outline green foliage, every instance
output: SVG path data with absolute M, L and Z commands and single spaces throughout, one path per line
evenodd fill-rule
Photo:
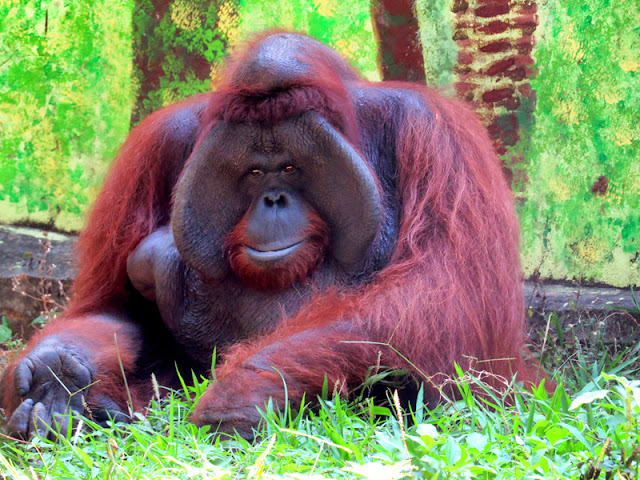
M 6 0 L 0 3 L 0 221 L 21 220 L 27 219 L 73 229 L 79 227 L 87 204 L 94 195 L 109 161 L 128 130 L 128 112 L 130 108 L 130 55 L 127 55 L 131 28 L 126 16 L 130 8 L 126 2 L 109 0 L 83 1 L 21 0 Z
M 12 337 L 13 333 L 10 327 L 9 321 L 7 317 L 3 315 L 0 318 L 0 343 L 4 343 L 10 341 Z
M 228 47 L 236 44 L 253 32 L 277 27 L 304 32 L 334 47 L 369 77 L 377 78 L 375 41 L 373 41 L 369 5 L 366 0 L 349 0 L 341 2 L 334 0 L 275 0 L 267 3 L 255 0 L 224 0 L 213 2 L 198 0 L 175 0 L 164 10 L 155 10 L 151 0 L 139 0 L 133 12 L 134 31 L 135 87 L 138 93 L 138 101 L 133 114 L 134 124 L 152 111 L 194 94 L 209 91 L 227 53 Z
M 454 15 L 451 11 L 451 2 L 447 0 L 417 0 L 415 3 L 416 13 L 420 26 L 420 34 L 425 64 L 426 83 L 431 86 L 450 85 L 455 81 L 453 73 L 453 69 L 457 61 L 458 47 L 453 38 L 452 24 Z
M 133 119 L 135 124 L 154 111 L 186 97 L 211 90 L 212 73 L 227 53 L 228 33 L 233 31 L 237 6 L 235 1 L 177 0 L 170 2 L 152 2 L 152 0 L 137 0 L 133 11 L 134 85 L 138 99 L 133 112 Z M 219 18 L 220 7 L 224 18 Z M 156 8 L 153 4 L 166 6 Z
M 197 428 L 186 420 L 207 385 L 207 381 L 197 381 L 196 387 L 186 387 L 183 393 L 172 392 L 160 402 L 153 401 L 146 417 L 138 415 L 134 424 L 99 428 L 86 418 L 83 422 L 93 428 L 69 433 L 54 443 L 37 437 L 32 445 L 5 442 L 0 444 L 0 462 L 8 479 L 63 478 L 156 479 L 218 478 L 311 479 L 327 478 L 424 479 L 551 479 L 636 478 L 640 472 L 638 457 L 640 441 L 640 382 L 619 375 L 593 372 L 594 376 L 570 396 L 561 384 L 551 396 L 541 387 L 530 392 L 516 391 L 508 404 L 474 377 L 460 376 L 461 400 L 428 409 L 422 402 L 420 392 L 414 412 L 398 417 L 397 409 L 375 406 L 367 398 L 351 404 L 339 398 L 321 400 L 318 409 L 278 413 L 268 406 L 261 429 L 261 439 L 252 444 L 238 438 L 214 438 L 209 427 Z M 472 396 L 471 390 L 483 392 L 483 396 Z
M 640 282 L 640 271 L 637 260 L 640 236 L 640 126 L 638 114 L 640 108 L 640 6 L 638 2 L 612 2 L 608 0 L 550 0 L 541 4 L 541 24 L 535 56 L 538 73 L 532 84 L 538 95 L 533 128 L 523 134 L 527 183 L 523 196 L 527 199 L 520 213 L 523 230 L 524 264 L 526 273 L 531 274 L 536 267 L 543 276 L 594 280 L 621 286 Z M 609 185 L 606 191 L 591 193 L 592 188 L 602 175 Z
M 240 16 L 239 30 L 241 38 L 251 32 L 274 28 L 281 28 L 305 33 L 334 48 L 370 80 L 380 80 L 377 68 L 377 52 L 373 34 L 370 12 L 370 2 L 366 0 L 271 0 L 267 2 L 260 0 L 240 0 L 239 12 Z
M 151 111 L 198 92 L 208 91 L 228 49 L 253 31 L 276 27 L 305 32 L 337 49 L 369 79 L 379 79 L 368 0 L 218 0 L 176 0 L 169 3 L 157 20 L 150 0 L 98 0 L 91 2 L 78 0 L 5 0 L 0 3 L 0 222 L 28 220 L 76 231 L 130 125 L 133 92 L 139 100 L 133 123 Z M 523 264 L 528 275 L 538 269 L 543 277 L 593 280 L 619 285 L 639 283 L 640 189 L 640 125 L 637 120 L 640 109 L 640 4 L 636 2 L 549 0 L 539 3 L 540 26 L 535 50 L 537 77 L 531 82 L 538 95 L 533 125 L 524 125 L 523 141 L 516 149 L 525 156 L 526 184 L 520 195 L 525 201 L 519 211 L 523 227 Z M 451 38 L 449 2 L 417 1 L 428 81 L 435 85 L 449 81 L 456 50 Z M 132 79 L 132 28 L 136 28 L 135 53 L 138 62 Z M 600 176 L 606 177 L 607 189 L 590 193 Z

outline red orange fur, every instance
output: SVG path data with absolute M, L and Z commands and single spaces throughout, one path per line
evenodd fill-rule
M 367 284 L 350 290 L 325 290 L 270 334 L 241 343 L 225 352 L 224 363 L 217 371 L 219 382 L 207 391 L 194 415 L 195 423 L 206 423 L 225 414 L 261 406 L 270 396 L 283 403 L 282 377 L 286 381 L 290 400 L 319 393 L 327 376 L 330 385 L 350 386 L 362 380 L 370 366 L 378 364 L 410 369 L 428 380 L 434 394 L 445 377 L 455 374 L 454 364 L 486 370 L 496 375 L 532 383 L 542 377 L 536 365 L 528 363 L 523 356 L 524 314 L 518 251 L 518 226 L 510 193 L 486 131 L 466 105 L 454 99 L 444 98 L 427 87 L 394 82 L 390 84 L 365 82 L 329 54 L 303 59 L 313 66 L 311 74 L 278 93 L 260 97 L 260 85 L 239 85 L 233 81 L 247 54 L 265 35 L 258 37 L 236 56 L 225 72 L 225 79 L 214 93 L 202 95 L 154 113 L 137 127 L 123 146 L 79 240 L 80 268 L 71 303 L 64 316 L 46 327 L 30 344 L 30 348 L 49 333 L 63 332 L 98 352 L 100 389 L 113 393 L 122 382 L 112 335 L 118 331 L 119 354 L 126 372 L 131 372 L 140 349 L 139 339 L 125 335 L 127 326 L 88 318 L 127 301 L 126 259 L 142 238 L 169 221 L 176 167 L 169 167 L 182 149 L 192 146 L 165 143 L 164 121 L 186 105 L 196 106 L 200 120 L 200 140 L 219 120 L 276 122 L 312 109 L 320 113 L 359 150 L 359 129 L 345 78 L 354 86 L 415 90 L 434 113 L 428 115 L 421 109 L 409 110 L 401 121 L 388 111 L 389 122 L 398 122 L 399 133 L 396 143 L 396 169 L 401 217 L 400 231 L 391 262 Z M 261 286 L 264 282 L 263 274 L 234 254 L 234 246 L 242 242 L 242 222 L 229 238 L 230 260 L 238 275 Z M 16 407 L 14 391 L 6 390 L 2 404 L 9 414 Z M 307 275 L 303 269 L 290 268 L 277 274 L 299 279 Z M 326 249 L 326 232 L 320 227 L 318 249 Z M 309 263 L 319 252 L 307 251 L 302 263 Z
M 260 290 L 279 290 L 290 287 L 297 282 L 305 280 L 308 276 L 322 261 L 329 245 L 329 232 L 328 227 L 315 211 L 311 210 L 308 215 L 309 225 L 303 235 L 305 242 L 293 256 L 284 263 L 273 264 L 267 267 L 257 265 L 248 258 L 245 249 L 245 242 L 247 223 L 246 215 L 234 229 L 227 239 L 225 250 L 231 267 L 234 272 L 244 283 Z

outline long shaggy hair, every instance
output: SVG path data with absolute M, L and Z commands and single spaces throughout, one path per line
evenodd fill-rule
M 445 377 L 455 375 L 454 364 L 489 371 L 497 389 L 501 387 L 498 377 L 512 378 L 528 383 L 544 377 L 538 366 L 525 360 L 523 295 L 519 262 L 518 227 L 510 191 L 486 131 L 467 106 L 454 99 L 445 98 L 423 85 L 364 81 L 330 49 L 318 45 L 297 53 L 297 60 L 311 67 L 277 89 L 267 82 L 252 82 L 245 69 L 253 52 L 273 31 L 256 37 L 232 57 L 215 92 L 199 96 L 153 113 L 135 129 L 121 149 L 79 240 L 80 268 L 70 304 L 64 316 L 49 324 L 40 336 L 61 331 L 87 339 L 106 366 L 97 375 L 111 390 L 121 374 L 108 347 L 102 347 L 125 322 L 100 323 L 105 328 L 92 335 L 82 316 L 109 311 L 134 301 L 126 274 L 126 259 L 142 239 L 170 221 L 172 191 L 191 152 L 218 121 L 255 121 L 270 124 L 313 110 L 325 117 L 366 160 L 381 161 L 363 145 L 362 131 L 385 132 L 395 172 L 395 197 L 400 209 L 400 224 L 391 261 L 367 284 L 351 289 L 326 289 L 270 334 L 236 345 L 225 352 L 225 363 L 216 374 L 220 380 L 201 400 L 195 416 L 221 408 L 233 409 L 233 403 L 256 394 L 256 371 L 242 367 L 269 351 L 268 363 L 285 376 L 290 400 L 320 392 L 326 377 L 330 385 L 356 383 L 366 377 L 369 366 L 380 364 L 413 370 L 436 394 Z M 229 259 L 237 275 L 259 287 L 282 288 L 308 276 L 327 247 L 324 227 L 314 220 L 312 230 L 318 240 L 280 270 L 269 272 L 247 262 L 242 253 L 242 223 L 228 238 Z M 370 100 L 385 87 L 420 100 L 423 105 L 403 104 L 402 111 Z M 260 371 L 259 380 L 268 393 L 282 387 L 282 378 L 274 371 Z M 376 110 L 375 121 L 356 116 L 356 105 Z M 7 388 L 3 404 L 10 414 L 17 401 L 12 389 Z M 135 369 L 134 355 L 122 351 L 125 372 Z M 12 381 L 15 361 L 3 378 L 5 388 Z M 136 348 L 122 342 L 119 349 Z M 38 344 L 33 340 L 24 354 Z
M 516 372 L 522 381 L 533 381 L 540 376 L 523 358 L 523 302 L 518 251 L 518 224 L 514 214 L 512 197 L 484 127 L 463 102 L 441 96 L 428 87 L 399 82 L 373 83 L 362 80 L 343 63 L 336 69 L 336 58 L 315 53 L 305 61 L 314 67 L 289 88 L 275 93 L 257 85 L 247 86 L 233 84 L 234 69 L 242 68 L 253 48 L 269 34 L 258 35 L 234 56 L 222 78 L 228 79 L 215 92 L 187 101 L 207 106 L 199 112 L 199 138 L 203 138 L 219 120 L 234 121 L 250 118 L 268 123 L 282 120 L 309 110 L 318 111 L 360 151 L 360 137 L 351 93 L 343 79 L 348 77 L 351 89 L 386 88 L 413 90 L 422 97 L 432 114 L 416 108 L 400 119 L 388 112 L 388 126 L 397 132 L 396 157 L 399 203 L 402 207 L 400 232 L 392 261 L 369 286 L 346 295 L 327 295 L 320 304 L 303 309 L 299 316 L 281 325 L 282 335 L 288 335 L 294 323 L 303 327 L 350 313 L 371 333 L 372 339 L 385 342 L 391 338 L 394 348 L 413 360 L 425 374 L 453 374 L 454 361 L 467 367 L 476 360 L 483 369 L 508 377 Z M 165 128 L 162 121 L 174 110 L 185 109 L 185 102 L 153 114 L 142 123 L 125 143 L 79 241 L 81 266 L 69 312 L 75 314 L 100 308 L 124 293 L 126 258 L 141 239 L 169 220 L 172 184 L 167 177 L 166 159 L 177 154 L 175 145 L 164 148 Z M 229 256 L 241 276 L 263 285 L 278 285 L 273 275 L 259 273 L 232 251 Z M 261 345 L 241 344 L 228 356 L 227 369 L 244 358 Z M 281 286 L 306 275 L 291 268 Z M 329 352 L 328 371 L 343 363 Z M 306 264 L 314 253 L 299 263 Z M 231 235 L 229 245 L 236 245 Z

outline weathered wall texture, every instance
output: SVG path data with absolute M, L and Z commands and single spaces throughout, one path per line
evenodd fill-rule
M 537 4 L 530 0 L 455 0 L 451 6 L 455 15 L 453 37 L 458 43 L 458 63 L 455 68 L 457 75 L 455 88 L 458 95 L 472 104 L 485 123 L 499 155 L 505 155 L 508 147 L 514 146 L 520 140 L 518 115 L 531 114 L 532 92 L 529 81 L 532 71 L 533 59 L 531 55 L 537 23 Z
M 485 122 L 513 183 L 522 227 L 523 265 L 526 276 L 606 283 L 621 286 L 640 283 L 640 30 L 640 3 L 627 1 L 579 0 L 418 0 L 419 19 L 439 42 L 445 55 L 450 56 L 451 46 L 432 32 L 443 32 L 450 24 L 458 58 L 454 67 L 439 64 L 430 78 L 453 80 L 457 94 L 471 102 Z M 434 19 L 433 11 L 440 13 L 439 21 Z
M 425 82 L 438 86 L 471 102 L 485 122 L 513 184 L 522 226 L 523 266 L 527 276 L 607 283 L 622 286 L 640 282 L 640 2 L 631 0 L 416 0 L 415 9 L 423 49 Z M 373 81 L 380 78 L 376 68 L 377 47 L 371 22 L 371 0 L 171 0 L 108 0 L 60 2 L 56 0 L 8 0 L 0 3 L 0 222 L 35 221 L 68 230 L 77 230 L 111 160 L 128 130 L 131 115 L 163 106 L 191 93 L 208 89 L 224 53 L 251 31 L 277 27 L 306 32 L 338 50 Z M 133 53 L 154 71 L 155 82 L 142 92 L 143 78 L 131 74 Z M 188 70 L 175 55 L 178 47 L 214 65 Z M 161 38 L 166 50 L 144 50 L 145 35 Z M 155 4 L 166 7 L 161 16 L 152 18 Z
M 120 0 L 69 1 L 43 0 L 2 0 L 0 4 L 0 222 L 29 221 L 72 230 L 81 228 L 84 212 L 97 191 L 110 161 L 128 131 L 131 105 L 131 38 L 130 5 Z
M 640 3 L 636 1 L 564 0 L 541 3 L 534 55 L 537 75 L 531 81 L 537 100 L 533 124 L 523 128 L 523 141 L 516 147 L 524 156 L 528 181 L 521 189 L 523 200 L 520 216 L 523 227 L 523 259 L 526 273 L 539 273 L 544 277 L 582 279 L 618 285 L 640 284 L 640 85 Z

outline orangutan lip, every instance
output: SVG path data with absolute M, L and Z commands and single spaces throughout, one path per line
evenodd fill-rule
M 289 246 L 279 249 L 262 251 L 248 246 L 246 246 L 246 251 L 248 256 L 254 260 L 261 261 L 271 261 L 280 259 L 296 251 L 304 241 L 303 240 Z

